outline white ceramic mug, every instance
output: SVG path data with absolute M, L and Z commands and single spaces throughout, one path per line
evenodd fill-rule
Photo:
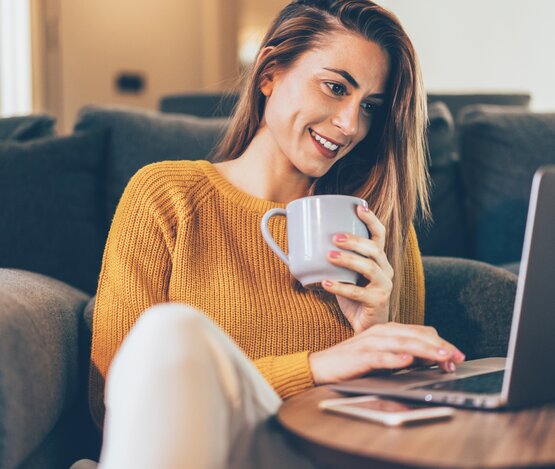
M 328 260 L 327 255 L 330 250 L 346 251 L 336 246 L 333 242 L 333 235 L 341 233 L 346 233 L 368 238 L 369 234 L 366 226 L 358 216 L 356 210 L 358 205 L 367 206 L 367 201 L 356 197 L 341 195 L 319 195 L 301 198 L 290 202 L 285 209 L 279 208 L 272 209 L 265 213 L 261 222 L 261 228 L 262 234 L 267 244 L 288 267 L 292 275 L 306 288 L 319 288 L 322 281 L 327 279 L 356 285 L 359 274 L 353 271 L 333 264 Z M 288 254 L 284 253 L 274 240 L 268 228 L 269 219 L 274 216 L 285 216 L 287 220 Z

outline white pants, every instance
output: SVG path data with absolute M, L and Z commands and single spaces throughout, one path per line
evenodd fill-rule
M 106 414 L 103 445 L 99 465 L 101 469 L 256 468 L 313 468 L 312 464 L 288 446 L 275 419 L 281 400 L 252 363 L 226 333 L 202 313 L 182 304 L 165 304 L 152 307 L 143 314 L 132 329 L 115 357 L 108 374 L 105 394 Z

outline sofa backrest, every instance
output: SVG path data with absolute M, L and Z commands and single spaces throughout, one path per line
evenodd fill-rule
M 465 214 L 470 246 L 470 257 L 494 264 L 503 264 L 519 261 L 521 254 L 532 179 L 535 172 L 542 165 L 555 163 L 555 113 L 534 113 L 518 107 L 507 107 L 478 105 L 466 108 L 459 118 L 460 158 L 462 174 Z
M 431 205 L 434 221 L 431 226 L 417 225 L 422 254 L 473 258 L 499 264 L 519 260 L 529 191 L 532 174 L 540 164 L 555 162 L 554 153 L 552 114 L 536 114 L 523 107 L 480 106 L 469 107 L 456 124 L 447 106 L 439 101 L 429 105 L 430 123 L 429 127 L 430 169 L 432 180 Z M 205 118 L 174 114 L 165 114 L 133 108 L 90 106 L 80 112 L 76 130 L 103 128 L 109 132 L 109 140 L 104 181 L 106 198 L 105 205 L 105 230 L 107 231 L 117 204 L 129 179 L 140 167 L 156 161 L 186 159 L 207 159 L 226 126 L 226 120 Z M 455 155 L 449 143 L 453 138 L 458 126 L 460 135 L 460 156 Z
M 105 241 L 101 210 L 103 196 L 100 192 L 101 170 L 106 149 L 106 135 L 104 131 L 75 132 L 71 135 L 36 139 L 26 142 L 3 142 L 0 146 L 0 267 L 17 268 L 39 273 L 61 280 L 88 293 L 95 293 Z
M 238 93 L 182 93 L 184 94 L 169 95 L 162 98 L 159 104 L 160 111 L 166 113 L 179 113 L 204 117 L 225 117 L 230 116 L 239 98 Z M 528 108 L 531 96 L 527 93 L 428 93 L 428 103 L 442 102 L 446 105 L 452 116 L 456 119 L 461 109 L 469 105 L 482 104 L 517 106 Z
M 55 131 L 55 118 L 47 114 L 35 114 L 31 115 L 10 117 L 0 118 L 0 142 L 13 141 L 22 142 L 34 139 L 53 135 Z
M 154 162 L 166 160 L 194 160 L 207 158 L 225 127 L 227 119 L 204 119 L 193 116 L 162 114 L 152 111 L 128 107 L 114 106 L 88 106 L 80 110 L 75 128 L 76 131 L 84 131 L 105 129 L 109 134 L 109 143 L 105 161 L 105 167 L 103 181 L 103 191 L 105 195 L 105 227 L 107 231 L 120 198 L 129 180 L 141 167 Z
M 76 131 L 107 130 L 109 134 L 109 147 L 106 157 L 103 190 L 105 194 L 105 228 L 106 234 L 120 198 L 127 183 L 133 174 L 144 165 L 161 160 L 198 159 L 210 159 L 210 153 L 226 126 L 227 120 L 223 118 L 207 118 L 178 114 L 163 114 L 136 108 L 109 106 L 87 106 L 81 110 L 75 127 Z M 435 190 L 432 194 L 432 207 L 440 215 L 431 227 L 417 225 L 423 252 L 428 253 L 465 256 L 466 252 L 463 245 L 461 207 L 456 193 L 450 193 L 449 197 L 443 197 L 456 181 L 452 169 L 453 156 L 451 152 L 451 142 L 454 137 L 454 122 L 448 109 L 444 104 L 437 102 L 430 105 L 430 115 L 429 138 L 432 164 L 431 169 Z

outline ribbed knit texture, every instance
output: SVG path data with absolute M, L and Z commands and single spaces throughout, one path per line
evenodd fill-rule
M 238 190 L 222 177 L 211 163 L 204 161 L 166 161 L 145 166 L 131 179 L 118 205 L 105 248 L 94 313 L 90 388 L 91 412 L 98 425 L 103 421 L 103 381 L 113 357 L 124 338 L 143 311 L 152 305 L 165 302 L 185 303 L 201 310 L 233 338 L 283 399 L 314 385 L 308 362 L 309 352 L 323 350 L 352 336 L 352 329 L 340 310 L 333 295 L 295 288 L 287 268 L 264 242 L 260 230 L 260 220 L 267 210 L 286 205 L 259 199 Z M 415 234 L 412 228 L 408 236 L 401 302 L 401 322 L 423 324 L 424 308 L 424 282 L 422 265 Z M 270 220 L 270 228 L 277 243 L 286 251 L 286 220 L 281 216 Z

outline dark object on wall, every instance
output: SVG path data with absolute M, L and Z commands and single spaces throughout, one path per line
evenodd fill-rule
M 138 94 L 145 90 L 145 86 L 146 80 L 143 74 L 135 72 L 131 72 L 127 73 L 123 73 L 119 74 L 116 78 L 116 88 L 120 93 Z

